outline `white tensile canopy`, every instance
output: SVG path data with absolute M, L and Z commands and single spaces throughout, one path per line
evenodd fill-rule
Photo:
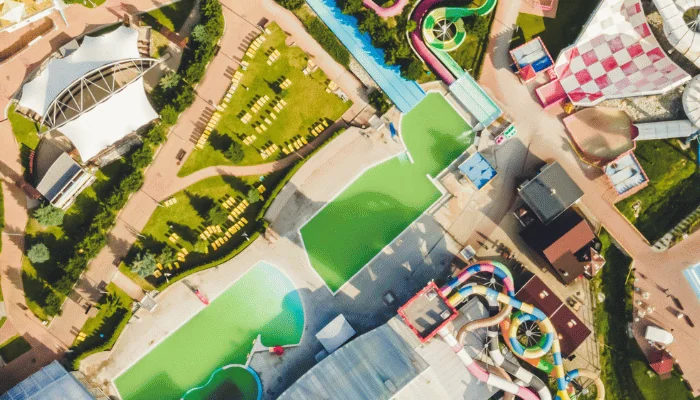
M 83 161 L 89 160 L 105 149 L 140 127 L 157 118 L 158 115 L 149 102 L 143 84 L 143 78 L 139 78 L 102 103 L 62 126 L 59 131 L 69 138 L 80 154 Z
M 8 21 L 13 23 L 17 23 L 21 21 L 24 15 L 25 11 L 25 7 L 24 3 L 19 2 L 11 0 L 0 0 L 0 19 Z
M 141 58 L 138 49 L 138 31 L 132 28 L 121 26 L 112 32 L 96 37 L 84 37 L 82 44 L 76 51 L 67 57 L 51 60 L 43 71 L 36 76 L 33 80 L 24 85 L 22 96 L 19 102 L 20 106 L 31 109 L 43 117 L 50 105 L 62 91 L 87 73 L 105 65 L 124 60 Z

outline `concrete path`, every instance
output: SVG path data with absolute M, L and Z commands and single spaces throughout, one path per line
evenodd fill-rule
M 498 6 L 491 33 L 491 38 L 480 81 L 512 117 L 518 130 L 517 138 L 501 148 L 496 148 L 495 155 L 501 160 L 505 159 L 501 155 L 509 147 L 519 147 L 521 152 L 530 158 L 535 157 L 545 161 L 559 161 L 568 173 L 584 191 L 583 205 L 611 234 L 620 245 L 634 258 L 638 282 L 643 285 L 646 280 L 662 288 L 671 288 L 673 295 L 679 299 L 686 309 L 686 315 L 698 315 L 700 303 L 681 273 L 682 270 L 700 261 L 700 231 L 664 253 L 655 253 L 635 229 L 617 210 L 613 204 L 618 197 L 601 171 L 580 162 L 569 144 L 568 135 L 556 112 L 549 114 L 542 109 L 534 96 L 533 89 L 538 84 L 522 85 L 509 69 L 510 60 L 507 51 L 521 2 L 512 0 L 501 0 Z M 666 329 L 678 331 L 674 354 L 698 395 L 700 387 L 700 369 L 694 367 L 700 356 L 700 348 L 697 344 L 697 339 L 700 335 L 700 323 L 692 328 L 682 320 L 669 319 L 664 321 Z M 670 307 L 670 300 L 663 296 L 655 296 L 663 300 L 663 307 Z

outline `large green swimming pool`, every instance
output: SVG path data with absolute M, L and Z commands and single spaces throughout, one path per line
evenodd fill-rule
M 472 144 L 474 136 L 469 125 L 440 94 L 431 93 L 407 114 L 403 118 L 401 124 L 401 135 L 414 163 L 410 163 L 405 156 L 395 157 L 366 171 L 307 223 L 300 231 L 311 264 L 332 291 L 336 291 L 380 251 L 393 240 L 440 197 L 440 192 L 426 175 L 436 176 Z
M 115 383 L 123 399 L 179 399 L 188 389 L 204 384 L 215 369 L 228 364 L 244 364 L 256 336 L 262 333 L 262 343 L 268 346 L 294 344 L 300 341 L 304 325 L 303 309 L 300 297 L 292 282 L 277 268 L 262 262 L 255 266 L 220 296 L 116 379 Z M 255 382 L 251 374 L 239 367 L 217 373 L 213 382 L 203 390 L 188 395 L 186 399 L 215 398 L 217 393 L 238 393 L 238 397 L 244 399 L 254 399 L 257 393 Z

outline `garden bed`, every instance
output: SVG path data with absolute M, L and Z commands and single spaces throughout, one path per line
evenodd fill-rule
M 642 234 L 652 244 L 687 216 L 700 205 L 700 171 L 697 166 L 697 155 L 693 144 L 687 151 L 680 148 L 679 140 L 653 140 L 649 141 L 638 141 L 635 154 L 649 179 L 649 186 L 635 194 L 617 203 L 616 207 Z
M 21 335 L 17 335 L 0 344 L 0 357 L 5 361 L 3 362 L 8 363 L 14 360 L 30 350 L 32 349 L 30 345 Z

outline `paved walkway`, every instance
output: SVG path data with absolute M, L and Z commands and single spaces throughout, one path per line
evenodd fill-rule
M 685 306 L 687 315 L 698 315 L 700 303 L 681 273 L 682 270 L 700 261 L 700 231 L 663 254 L 654 252 L 635 229 L 616 209 L 613 203 L 616 199 L 616 194 L 601 171 L 579 161 L 569 144 L 567 133 L 556 112 L 549 114 L 542 109 L 532 93 L 535 85 L 523 86 L 507 67 L 510 63 L 507 52 L 520 5 L 520 1 L 504 0 L 499 3 L 491 34 L 491 39 L 480 82 L 504 107 L 507 112 L 512 116 L 518 130 L 518 137 L 494 153 L 502 160 L 500 153 L 509 147 L 517 147 L 529 158 L 535 157 L 545 161 L 559 161 L 568 173 L 584 191 L 583 205 L 595 218 L 602 223 L 615 239 L 635 260 L 637 282 L 643 286 L 645 279 L 638 279 L 642 276 L 663 288 L 671 288 L 673 293 Z M 700 369 L 695 367 L 700 351 L 697 340 L 700 335 L 700 323 L 691 329 L 683 320 L 668 319 L 664 321 L 666 329 L 674 329 L 678 340 L 674 354 L 685 373 L 687 378 L 696 389 L 696 396 L 700 387 Z

